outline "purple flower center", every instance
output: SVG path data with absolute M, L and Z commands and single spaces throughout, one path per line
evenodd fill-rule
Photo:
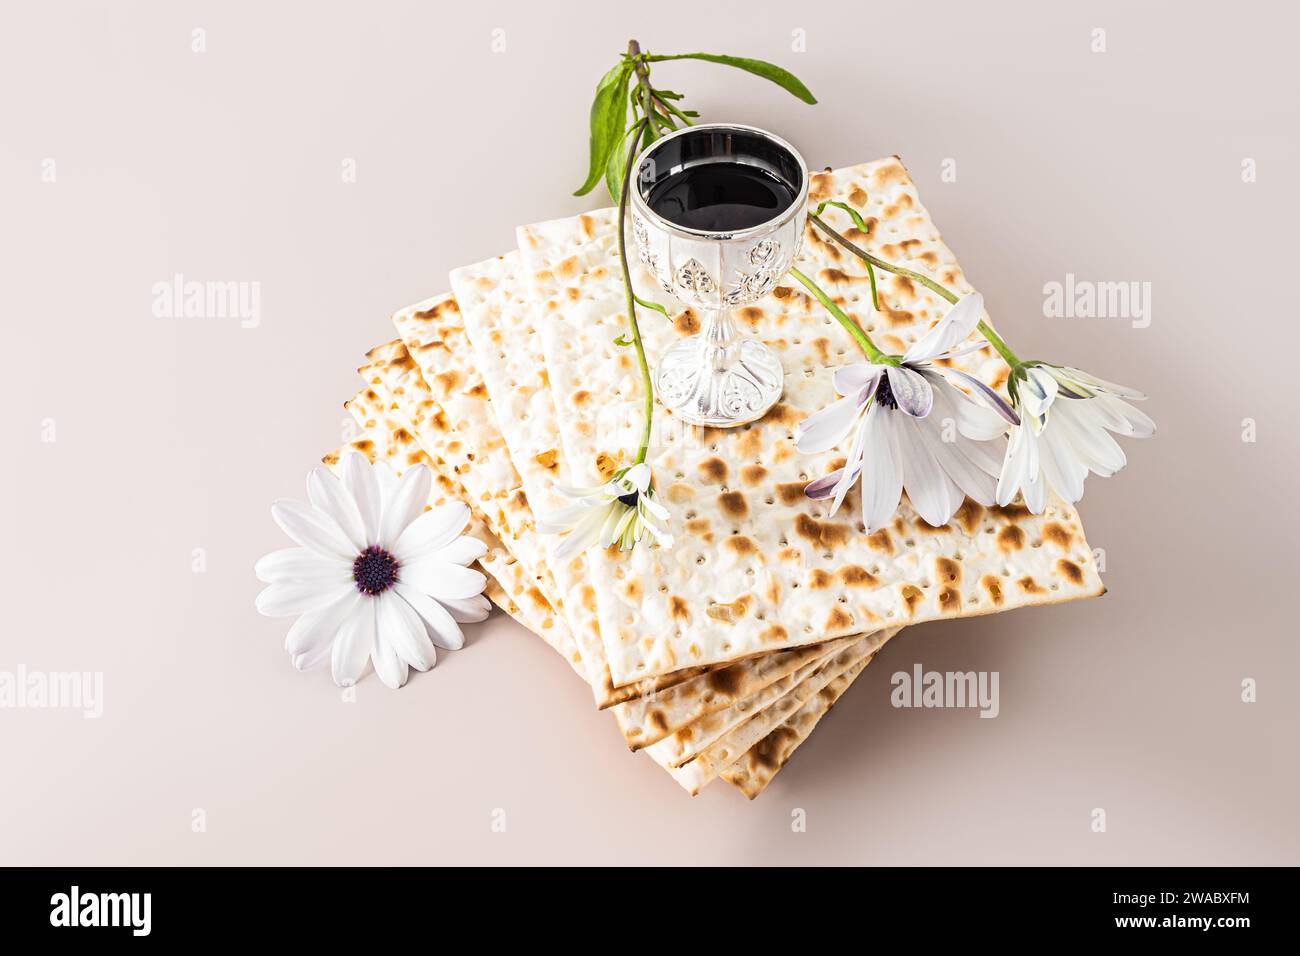
M 875 390 L 874 396 L 877 403 L 889 408 L 897 409 L 898 405 L 892 390 L 887 373 L 882 373 Z
M 353 566 L 353 578 L 359 591 L 370 596 L 375 596 L 384 592 L 397 582 L 400 566 L 398 561 L 387 551 L 377 546 L 370 546 L 361 552 L 355 560 Z

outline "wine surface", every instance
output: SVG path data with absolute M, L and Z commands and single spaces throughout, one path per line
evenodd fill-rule
M 729 232 L 751 228 L 772 220 L 794 203 L 796 193 L 786 182 L 763 168 L 739 163 L 726 162 L 695 165 L 676 172 L 653 186 L 646 200 L 649 207 L 662 217 L 680 226 L 711 232 Z

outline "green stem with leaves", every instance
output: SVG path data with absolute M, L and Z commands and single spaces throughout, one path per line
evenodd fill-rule
M 916 281 L 954 305 L 960 297 L 926 275 L 914 270 L 892 264 L 869 253 L 834 229 L 820 217 L 827 205 L 833 205 L 849 212 L 859 230 L 865 232 L 869 231 L 858 213 L 843 203 L 827 200 L 809 213 L 809 219 L 831 239 L 866 263 L 870 273 L 872 267 Z M 1021 361 L 1000 336 L 987 322 L 980 320 L 978 330 L 1007 363 L 1013 369 L 1021 365 Z M 875 282 L 872 274 L 873 301 L 875 293 Z
M 640 125 L 633 134 L 626 161 L 619 204 L 617 235 L 617 244 L 625 292 L 627 312 L 631 335 L 631 343 L 635 348 L 643 385 L 644 399 L 644 422 L 634 465 L 644 462 L 648 453 L 652 433 L 654 402 L 653 386 L 648 361 L 641 338 L 636 312 L 637 297 L 633 290 L 626 250 L 625 223 L 629 194 L 631 168 L 638 151 L 638 146 L 645 131 L 653 123 L 649 118 L 640 120 Z
M 681 106 L 681 93 L 655 87 L 651 81 L 651 64 L 677 60 L 695 60 L 728 66 L 763 78 L 779 86 L 805 103 L 816 103 L 815 97 L 798 78 L 779 66 L 757 59 L 705 53 L 653 54 L 645 52 L 634 38 L 614 66 L 601 78 L 590 111 L 590 152 L 587 178 L 574 195 L 585 195 L 604 179 L 611 198 L 617 202 L 621 193 L 620 175 L 624 168 L 626 137 L 643 118 L 646 122 L 641 143 L 643 147 L 652 144 L 660 135 L 693 124 L 699 113 Z

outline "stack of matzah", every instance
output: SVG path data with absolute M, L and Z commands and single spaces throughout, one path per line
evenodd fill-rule
M 451 273 L 451 290 L 395 314 L 396 339 L 369 352 L 364 387 L 347 405 L 367 435 L 351 447 L 402 468 L 426 461 L 438 474 L 433 502 L 460 497 L 474 508 L 474 533 L 490 544 L 482 565 L 494 580 L 489 597 L 566 658 L 634 750 L 643 750 L 692 794 L 719 776 L 752 798 L 761 791 L 886 640 L 907 624 L 1094 596 L 1103 589 L 1076 511 L 1057 500 L 1039 517 L 1018 506 L 988 510 L 968 500 L 948 527 L 931 528 L 904 502 L 890 527 L 865 534 L 855 491 L 834 519 L 801 492 L 805 483 L 842 465 L 842 452 L 800 456 L 794 448 L 795 426 L 834 399 L 831 369 L 860 359 L 852 341 L 812 299 L 786 284 L 738 316 L 744 330 L 768 342 L 782 357 L 787 382 L 782 400 L 762 421 L 732 430 L 685 428 L 660 406 L 650 458 L 660 499 L 671 511 L 672 550 L 641 544 L 629 552 L 594 550 L 567 561 L 550 560 L 559 539 L 536 531 L 536 515 L 559 507 L 555 485 L 597 486 L 630 460 L 640 426 L 641 384 L 632 350 L 614 341 L 628 331 L 611 210 L 519 228 L 517 251 Z M 852 239 L 886 260 L 924 271 L 958 293 L 971 290 L 897 158 L 813 176 L 810 201 L 838 198 L 858 208 L 870 230 L 862 234 L 838 211 L 829 218 Z M 796 266 L 819 281 L 886 351 L 901 353 L 943 315 L 947 305 L 912 281 L 882 275 L 880 313 L 872 309 L 867 276 L 859 261 L 810 230 Z M 665 306 L 672 320 L 644 309 L 640 328 L 652 363 L 677 337 L 698 331 L 698 318 L 634 266 L 635 289 Z M 986 348 L 950 362 L 997 388 L 1005 384 L 1006 367 Z

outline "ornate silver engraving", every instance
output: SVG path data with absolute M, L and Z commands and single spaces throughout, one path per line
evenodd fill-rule
M 632 227 L 634 242 L 640 261 L 648 266 L 652 255 L 649 246 L 649 238 L 645 221 L 638 216 L 632 215 Z
M 668 280 L 660 266 L 659 254 L 651 250 L 650 241 L 647 225 L 640 216 L 632 214 L 632 230 L 634 243 L 639 260 L 656 279 L 664 290 L 670 294 L 674 293 L 674 288 Z
M 755 244 L 751 249 L 748 256 L 749 260 L 753 265 L 763 267 L 773 264 L 780 252 L 780 243 L 773 238 L 764 238 Z
M 753 273 L 739 273 L 737 279 L 724 296 L 724 302 L 729 305 L 738 305 L 754 301 L 768 294 L 777 284 L 779 277 L 774 270 L 762 268 Z
M 660 368 L 657 386 L 660 399 L 670 407 L 678 406 L 688 398 L 699 377 L 700 369 L 697 363 L 683 364 Z
M 676 284 L 683 290 L 691 293 L 707 295 L 715 291 L 716 287 L 714 280 L 708 273 L 703 265 L 696 258 L 691 258 L 678 269 L 676 276 Z

